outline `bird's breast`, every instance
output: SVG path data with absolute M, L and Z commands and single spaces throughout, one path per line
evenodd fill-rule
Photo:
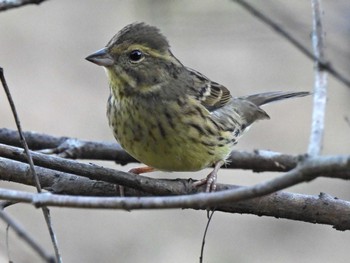
M 226 158 L 235 142 L 234 137 L 231 132 L 221 130 L 219 125 L 204 110 L 197 106 L 192 105 L 182 99 L 164 102 L 160 101 L 148 101 L 147 103 L 133 99 L 118 101 L 111 97 L 108 102 L 107 116 L 114 135 L 121 145 L 128 153 L 141 162 L 156 169 L 168 171 L 193 171 L 202 169 L 211 165 L 218 161 Z

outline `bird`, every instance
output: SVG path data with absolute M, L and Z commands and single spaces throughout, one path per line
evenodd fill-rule
M 146 166 L 129 170 L 133 173 L 139 174 L 157 170 L 170 172 L 181 171 L 197 171 L 209 167 L 215 167 L 204 179 L 194 182 L 195 186 L 206 185 L 205 192 L 216 191 L 217 171 L 225 164 L 228 157 L 239 139 L 253 123 L 259 120 L 269 119 L 269 116 L 260 106 L 276 101 L 309 95 L 309 92 L 292 92 L 274 91 L 236 97 L 224 86 L 214 81 L 197 71 L 183 65 L 172 53 L 169 42 L 157 27 L 149 25 L 143 22 L 138 22 L 127 25 L 122 29 L 109 41 L 105 47 L 86 57 L 86 60 L 103 67 L 106 72 L 109 82 L 110 95 L 107 102 L 107 119 L 116 139 L 125 151 Z

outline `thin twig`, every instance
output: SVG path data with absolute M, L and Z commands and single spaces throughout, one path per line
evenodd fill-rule
M 213 216 L 215 212 L 215 210 L 211 210 L 213 211 L 210 211 L 210 215 L 208 217 L 207 223 L 205 229 L 202 240 L 201 250 L 200 255 L 199 262 L 202 263 L 203 261 L 204 255 L 203 257 L 204 253 L 205 241 L 206 237 L 209 227 L 210 224 Z
M 32 238 L 30 234 L 26 232 L 24 228 L 7 214 L 4 210 L 4 208 L 2 204 L 0 204 L 0 218 L 13 229 L 16 234 L 21 238 L 46 262 L 54 263 L 55 262 L 55 258 L 47 253 L 46 252 L 44 248 L 40 246 L 40 244 Z
M 29 150 L 29 148 L 25 139 L 17 112 L 17 111 L 9 89 L 5 78 L 3 68 L 0 67 L 0 79 L 2 84 L 8 100 L 13 114 L 20 138 L 20 141 L 25 151 L 26 157 L 30 167 L 30 172 L 32 176 L 38 193 L 41 193 L 42 191 L 39 179 L 35 171 L 33 160 Z M 53 246 L 55 251 L 57 262 L 61 262 L 61 257 L 58 248 L 57 239 L 55 234 L 53 230 L 49 209 L 43 205 L 42 210 L 43 214 L 48 228 Z
M 8 258 L 9 263 L 13 262 L 11 260 L 11 256 L 9 246 L 9 232 L 10 226 L 11 225 L 7 224 L 6 231 L 6 247 Z
M 313 108 L 311 130 L 309 145 L 308 150 L 308 154 L 314 156 L 321 154 L 322 149 L 323 145 L 323 138 L 325 123 L 325 117 L 327 97 L 327 73 L 320 64 L 319 61 L 325 61 L 324 48 L 324 34 L 323 32 L 321 15 L 322 13 L 321 4 L 321 0 L 311 0 L 312 7 L 313 21 L 312 42 L 313 44 L 314 54 L 316 58 L 315 62 L 314 85 Z
M 250 4 L 243 0 L 231 0 L 238 4 L 250 13 L 283 37 L 307 57 L 313 61 L 317 61 L 322 69 L 329 72 L 330 74 L 345 85 L 350 88 L 350 80 L 348 79 L 332 66 L 330 62 L 318 59 L 317 57 L 313 55 L 311 51 L 310 51 L 298 41 L 290 34 L 275 22 Z

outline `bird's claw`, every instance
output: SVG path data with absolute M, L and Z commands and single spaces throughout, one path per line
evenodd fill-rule
M 217 174 L 215 171 L 211 171 L 213 172 L 209 173 L 207 177 L 193 183 L 193 186 L 197 187 L 201 186 L 205 184 L 206 186 L 206 191 L 204 191 L 208 193 L 216 191 L 216 188 Z

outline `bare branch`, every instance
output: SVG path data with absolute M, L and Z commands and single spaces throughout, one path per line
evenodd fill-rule
M 120 145 L 116 143 L 104 142 L 94 142 L 76 139 L 77 138 L 63 137 L 57 137 L 50 135 L 28 131 L 23 133 L 31 150 L 40 150 L 40 152 L 51 154 L 56 154 L 60 157 L 74 159 L 84 159 L 107 160 L 114 161 L 119 164 L 124 165 L 133 162 L 139 162 L 122 149 Z M 16 131 L 4 128 L 0 128 L 0 143 L 16 146 L 20 146 L 18 135 Z
M 325 202 L 318 197 L 282 192 L 278 192 L 266 196 L 249 200 L 227 204 L 220 204 L 216 206 L 216 210 L 233 213 L 246 213 L 250 214 L 271 216 L 279 218 L 285 218 L 307 222 L 327 224 L 333 225 L 337 229 L 342 230 L 349 229 L 348 221 L 343 218 L 350 218 L 347 211 L 349 207 L 343 205 L 343 201 L 331 198 L 330 202 Z M 115 185 L 91 180 L 82 177 L 55 171 L 40 167 L 36 167 L 37 173 L 43 186 L 53 192 L 56 193 L 76 195 L 109 196 L 118 195 Z M 2 180 L 10 180 L 14 182 L 20 182 L 32 185 L 31 179 L 25 179 L 30 176 L 24 172 L 29 168 L 27 164 L 10 160 L 4 161 L 4 159 L 0 159 L 0 175 Z M 148 194 L 144 192 L 137 191 L 127 188 L 125 190 L 126 195 L 143 196 Z M 239 186 L 218 185 L 218 190 L 227 189 L 237 189 Z M 175 194 L 188 194 L 185 186 L 181 192 Z M 175 182 L 168 180 L 169 185 Z M 184 185 L 189 182 L 184 181 Z M 196 190 L 201 192 L 201 189 Z
M 336 230 L 350 230 L 350 202 L 338 199 L 322 193 L 318 196 L 311 196 L 292 193 L 281 192 L 277 192 L 269 195 L 244 201 L 225 204 L 220 204 L 215 207 L 216 211 L 236 213 L 254 214 L 260 216 L 270 216 L 278 218 L 284 218 L 306 222 L 332 225 Z M 0 199 L 9 199 L 27 203 L 32 203 L 38 205 L 46 203 L 47 205 L 67 207 L 67 203 L 70 203 L 70 207 L 77 207 L 103 209 L 128 209 L 128 205 L 131 200 L 135 201 L 141 198 L 100 197 L 64 196 L 48 194 L 35 194 L 12 190 L 0 189 Z M 147 197 L 148 202 L 158 203 L 158 207 L 144 207 L 140 205 L 137 209 L 164 208 L 168 208 L 160 205 L 163 199 L 168 199 L 165 197 Z M 207 209 L 202 207 L 186 205 L 186 208 L 203 209 Z M 232 186 L 232 189 L 239 189 L 239 186 Z M 182 196 L 185 199 L 191 198 Z
M 35 166 L 35 169 L 41 184 L 44 189 L 57 194 L 81 195 L 86 196 L 90 195 L 93 196 L 117 196 L 120 194 L 115 190 L 119 188 L 114 184 L 101 181 L 91 180 L 85 177 L 78 176 L 74 174 L 66 173 L 46 168 Z M 28 164 L 0 157 L 0 180 L 13 182 L 33 186 L 30 174 L 28 174 Z M 132 188 L 125 188 L 126 196 L 141 194 L 143 192 L 134 193 L 129 190 Z M 145 192 L 141 195 L 145 195 Z
M 327 210 L 328 206 L 323 201 L 316 197 L 287 193 L 279 192 L 274 194 L 252 199 L 242 202 L 233 202 L 225 204 L 220 201 L 215 206 L 218 211 L 245 213 L 250 213 L 258 215 L 264 215 L 282 218 L 287 218 L 309 222 L 316 222 L 333 225 L 338 229 L 348 229 L 340 222 L 334 221 L 336 216 L 330 214 L 335 211 L 339 218 L 343 218 L 343 214 L 347 215 L 347 210 Z M 54 193 L 76 195 L 111 196 L 118 196 L 118 187 L 114 184 L 88 179 L 83 177 L 57 171 L 36 166 L 35 169 L 44 188 Z M 125 188 L 125 196 L 170 195 L 181 195 L 197 193 L 203 191 L 203 189 L 193 188 L 191 180 L 169 180 L 163 179 L 159 180 L 125 173 L 129 178 L 129 185 L 133 185 L 140 190 Z M 337 156 L 339 157 L 316 157 L 320 161 L 313 164 L 319 171 L 319 176 L 334 176 L 341 175 L 345 178 L 350 179 L 350 156 L 346 157 Z M 0 158 L 0 180 L 7 180 L 32 185 L 28 172 L 28 164 L 3 158 Z M 47 156 L 52 163 L 58 160 L 69 161 L 77 166 L 73 169 L 79 174 L 85 174 L 85 168 L 96 175 L 89 174 L 89 178 L 109 179 L 109 181 L 120 181 L 115 179 L 120 172 L 113 170 L 88 164 L 80 164 L 76 162 L 52 156 Z M 117 208 L 111 204 L 105 205 L 104 200 L 95 199 L 97 203 L 93 207 L 98 208 Z M 223 185 L 219 184 L 218 191 L 230 189 L 245 189 L 244 187 Z M 207 206 L 199 206 L 195 203 L 192 208 L 201 209 L 206 209 Z M 35 164 L 38 157 L 46 155 L 40 154 L 33 154 Z M 119 206 L 118 208 L 128 208 L 128 199 L 125 199 L 125 206 Z M 328 162 L 329 166 L 319 166 L 318 163 L 323 163 Z M 335 163 L 344 166 L 337 171 Z M 21 150 L 13 152 L 14 156 L 20 155 Z M 140 208 L 147 208 L 140 204 Z M 60 205 L 64 206 L 64 202 Z M 324 212 L 325 208 L 328 212 Z
M 0 11 L 5 11 L 11 9 L 20 7 L 31 4 L 35 4 L 38 5 L 47 0 L 0 0 Z
M 133 209 L 141 208 L 180 207 L 203 207 L 214 206 L 228 202 L 239 201 L 268 194 L 305 181 L 309 181 L 319 176 L 350 178 L 350 156 L 308 157 L 303 161 L 294 169 L 277 178 L 249 187 L 241 187 L 232 191 L 222 191 L 218 193 L 213 193 L 209 195 L 201 194 L 189 196 L 187 200 L 184 196 L 179 199 L 171 199 L 159 200 L 155 203 L 149 203 L 150 199 L 130 200 L 120 203 L 115 207 Z M 174 180 L 169 183 L 169 180 L 158 180 L 142 176 L 138 176 L 90 164 L 86 164 L 51 156 L 36 153 L 32 153 L 33 159 L 37 165 L 44 166 L 51 163 L 50 167 L 61 168 L 67 172 L 74 173 L 91 179 L 100 180 L 113 183 L 120 184 L 139 190 L 158 195 L 181 194 L 186 188 L 185 192 L 193 193 L 192 180 Z M 24 157 L 20 150 L 14 147 L 6 146 L 8 148 L 1 147 L 1 155 L 18 160 L 23 161 Z M 102 207 L 114 207 L 114 202 L 107 204 L 95 204 Z M 92 206 L 85 203 L 83 205 Z M 68 206 L 73 205 L 69 203 Z
M 108 182 L 133 188 L 139 190 L 158 195 L 166 195 L 173 192 L 175 194 L 183 188 L 182 182 L 179 182 L 169 185 L 167 181 L 163 180 L 157 180 L 144 176 L 136 176 L 132 174 L 91 164 L 81 163 L 76 161 L 64 159 L 59 157 L 51 156 L 35 152 L 31 152 L 34 161 L 36 165 L 51 169 L 86 177 L 90 179 Z M 22 149 L 10 146 L 0 145 L 0 156 L 18 161 L 25 162 L 25 156 Z
M 243 201 L 248 199 L 265 195 L 281 190 L 301 182 L 309 181 L 314 179 L 318 176 L 322 176 L 326 174 L 331 174 L 344 173 L 350 170 L 350 156 L 341 156 L 337 157 L 326 157 L 308 158 L 294 169 L 281 176 L 252 186 L 242 187 L 232 190 L 231 189 L 213 193 L 201 193 L 194 195 L 185 196 L 157 197 L 152 198 L 146 197 L 135 198 L 131 197 L 127 198 L 115 198 L 105 199 L 106 202 L 100 202 L 99 199 L 87 199 L 79 203 L 78 207 L 115 208 L 127 209 L 166 208 L 205 208 L 231 202 Z M 69 207 L 78 205 L 69 196 L 62 197 L 61 201 L 55 204 L 63 204 Z M 52 205 L 52 199 L 43 199 L 33 201 L 38 206 L 45 205 Z
M 236 213 L 251 213 L 248 211 L 254 211 L 254 214 L 264 216 L 272 216 L 278 218 L 284 218 L 306 222 L 322 224 L 329 224 L 338 230 L 350 230 L 350 202 L 341 200 L 335 197 L 322 193 L 318 196 L 312 196 L 300 194 L 283 192 L 277 192 L 263 197 L 235 203 L 227 205 L 227 212 L 231 212 L 233 208 Z M 218 209 L 220 211 L 226 211 L 225 204 Z
M 312 40 L 314 52 L 316 58 L 315 63 L 315 73 L 314 92 L 313 107 L 312 122 L 309 146 L 308 149 L 308 154 L 315 156 L 320 154 L 322 150 L 323 142 L 324 127 L 326 106 L 327 98 L 327 74 L 319 62 L 325 60 L 324 49 L 324 32 L 323 34 L 321 15 L 322 13 L 320 0 L 311 0 L 312 5 L 313 21 L 313 27 Z
M 315 56 L 304 46 L 291 35 L 275 22 L 267 16 L 255 8 L 250 4 L 243 0 L 231 0 L 238 4 L 251 14 L 262 22 L 267 25 L 277 33 L 283 37 L 307 57 L 313 61 L 317 61 L 322 69 L 329 72 L 330 74 L 345 85 L 350 88 L 350 80 L 343 76 L 339 71 L 335 69 L 329 61 L 320 60 Z
M 135 176 L 132 174 L 91 164 L 82 163 L 53 156 L 50 156 L 34 152 L 31 152 L 34 161 L 36 165 L 59 171 L 75 174 L 95 180 L 108 182 L 133 188 L 139 190 L 158 195 L 167 195 L 171 193 L 175 194 L 182 193 L 184 187 L 189 190 L 189 192 L 193 191 L 192 181 L 190 181 L 184 185 L 184 181 L 175 180 L 171 185 L 167 180 L 157 180 L 144 176 Z M 323 176 L 335 178 L 350 179 L 350 170 L 347 170 L 344 163 L 350 156 L 327 156 L 309 159 L 317 163 L 321 163 L 319 167 L 315 167 L 313 171 L 313 175 L 318 176 Z M 10 146 L 0 144 L 0 156 L 18 161 L 25 162 L 25 156 L 22 149 Z M 332 170 L 327 169 L 330 162 Z M 322 166 L 325 170 L 317 170 Z

